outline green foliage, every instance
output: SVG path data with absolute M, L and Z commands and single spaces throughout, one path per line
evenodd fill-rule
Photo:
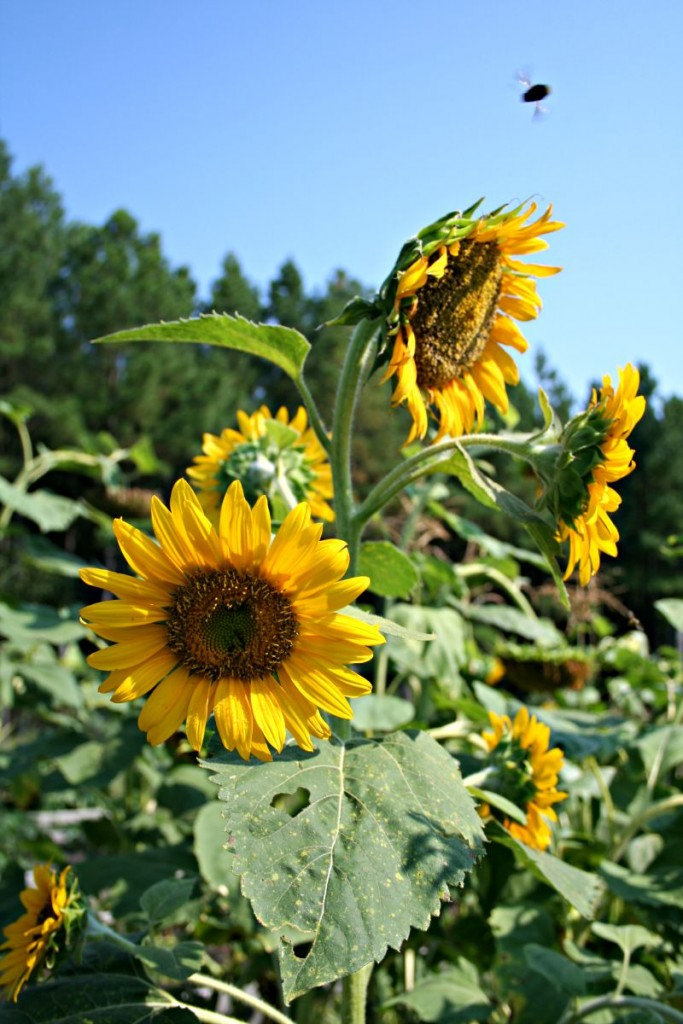
M 385 739 L 319 746 L 312 756 L 287 747 L 281 758 L 255 772 L 240 758 L 224 754 L 203 764 L 212 771 L 225 805 L 225 820 L 236 871 L 242 875 L 242 887 L 260 921 L 280 936 L 279 947 L 285 995 L 288 1001 L 316 986 L 359 969 L 372 960 L 381 960 L 389 946 L 397 949 L 413 928 L 426 928 L 441 899 L 454 898 L 453 888 L 460 885 L 481 854 L 482 826 L 454 761 L 424 734 L 393 733 Z M 310 944 L 306 953 L 297 947 Z
M 370 577 L 369 589 L 374 593 L 386 597 L 408 598 L 411 592 L 417 584 L 419 577 L 411 560 L 388 541 L 366 542 L 361 546 L 359 558 L 359 572 Z
M 150 500 L 199 453 L 202 433 L 234 425 L 236 409 L 299 404 L 302 376 L 325 416 L 332 407 L 354 320 L 375 310 L 361 284 L 337 270 L 321 293 L 309 294 L 294 262 L 286 261 L 262 297 L 230 253 L 206 301 L 198 298 L 188 270 L 170 266 L 157 235 L 144 233 L 129 212 L 118 211 L 100 227 L 66 222 L 59 197 L 40 168 L 15 177 L 4 145 L 0 149 L 0 369 L 6 394 L 0 400 L 0 641 L 0 928 L 17 919 L 24 872 L 38 863 L 71 864 L 93 915 L 88 942 L 49 978 L 32 977 L 17 1006 L 2 1004 L 2 1019 L 12 1024 L 121 1024 L 210 1020 L 255 991 L 283 1018 L 282 988 L 295 1024 L 339 1021 L 339 980 L 375 962 L 369 1012 L 384 1024 L 488 1022 L 510 1024 L 680 1020 L 682 1002 L 683 680 L 679 650 L 650 644 L 634 623 L 620 636 L 622 605 L 601 583 L 573 602 L 568 621 L 546 584 L 548 565 L 562 594 L 553 523 L 535 508 L 536 478 L 517 459 L 571 411 L 567 391 L 543 358 L 536 368 L 549 396 L 539 407 L 524 386 L 515 393 L 506 431 L 421 456 L 422 466 L 400 455 L 408 415 L 388 412 L 388 391 L 363 380 L 350 459 L 356 493 L 377 503 L 364 519 L 359 504 L 346 540 L 372 582 L 366 608 L 344 611 L 379 626 L 389 641 L 363 669 L 374 673 L 374 693 L 353 701 L 353 723 L 332 722 L 339 737 L 308 754 L 290 746 L 271 764 L 248 764 L 225 752 L 198 765 L 181 730 L 162 747 L 148 747 L 135 722 L 141 703 L 113 704 L 85 659 L 93 637 L 78 621 L 80 566 L 95 563 L 123 570 L 111 537 L 111 516 L 121 514 L 147 530 Z M 619 581 L 650 636 L 672 641 L 681 624 L 682 581 L 676 543 L 682 519 L 681 399 L 658 401 L 654 382 L 643 374 L 651 405 L 633 437 L 639 469 L 621 491 Z M 525 823 L 527 808 L 494 789 L 484 731 L 490 712 L 513 716 L 524 703 L 551 731 L 550 745 L 563 749 L 562 801 L 548 850 L 531 849 L 510 833 L 511 823 Z M 394 484 L 388 510 L 380 499 L 387 470 Z M 478 816 L 484 802 L 510 827 Z M 95 334 L 126 344 L 91 346 Z M 337 315 L 358 294 L 345 320 Z
M 204 314 L 197 318 L 167 323 L 152 324 L 96 338 L 96 342 L 154 341 L 158 342 L 191 343 L 232 349 L 263 358 L 277 366 L 295 380 L 299 378 L 310 347 L 305 337 L 291 327 L 254 324 L 239 316 L 231 316 L 227 314 Z

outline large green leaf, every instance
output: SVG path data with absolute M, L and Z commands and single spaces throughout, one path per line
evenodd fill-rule
M 554 530 L 546 519 L 515 495 L 508 491 L 495 481 L 481 472 L 468 452 L 463 448 L 459 448 L 446 460 L 434 466 L 434 471 L 451 473 L 456 476 L 473 497 L 486 507 L 498 509 L 524 526 L 545 558 L 563 603 L 568 607 L 568 599 L 563 579 L 557 561 L 557 544 L 554 538 Z
M 604 889 L 601 879 L 595 875 L 572 866 L 544 851 L 534 849 L 522 843 L 501 828 L 491 829 L 491 838 L 513 850 L 516 862 L 528 870 L 540 880 L 552 887 L 584 917 L 590 919 L 594 916 L 598 901 Z
M 17 675 L 29 680 L 44 692 L 52 697 L 56 706 L 82 707 L 84 703 L 83 691 L 78 685 L 71 671 L 63 665 L 42 660 L 15 664 L 14 669 Z
M 142 895 L 140 899 L 140 904 L 148 919 L 151 928 L 156 925 L 188 902 L 197 880 L 193 878 L 172 878 L 158 881 L 148 888 Z
M 310 755 L 291 746 L 274 762 L 254 766 L 227 752 L 204 764 L 220 788 L 234 868 L 242 877 L 242 888 L 259 920 L 277 934 L 285 998 L 289 1001 L 313 988 L 356 971 L 373 960 L 381 961 L 388 947 L 398 949 L 412 928 L 425 929 L 443 901 L 452 899 L 451 888 L 459 886 L 482 852 L 483 829 L 473 801 L 462 783 L 457 763 L 427 734 L 401 732 L 380 739 L 319 744 Z M 283 935 L 299 936 L 299 946 Z
M 502 993 L 509 1008 L 509 1018 L 517 1024 L 558 1024 L 570 998 L 553 981 L 549 981 L 544 973 L 530 969 L 525 956 L 525 950 L 530 944 L 550 949 L 556 944 L 557 924 L 551 915 L 538 904 L 497 905 L 491 912 L 489 924 L 495 940 L 496 952 L 491 968 L 494 991 Z
M 137 947 L 136 955 L 139 960 L 152 970 L 172 979 L 180 981 L 184 980 L 201 969 L 205 961 L 205 947 L 200 941 L 184 941 L 171 946 L 161 946 L 145 943 Z
M 79 624 L 77 610 L 68 608 L 57 609 L 44 605 L 26 603 L 15 610 L 0 601 L 0 634 L 5 636 L 10 642 L 18 647 L 27 647 L 32 648 L 39 643 L 46 642 L 57 645 L 84 638 L 88 633 L 88 629 Z
M 393 606 L 391 613 L 394 621 L 409 631 L 405 636 L 391 642 L 388 649 L 391 660 L 405 672 L 414 672 L 423 679 L 430 678 L 457 680 L 461 669 L 467 662 L 466 628 L 460 613 L 454 609 L 442 607 L 436 608 L 415 605 L 401 604 Z M 425 636 L 431 640 L 428 644 L 424 643 Z
M 663 946 L 663 939 L 658 935 L 639 925 L 634 924 L 618 926 L 600 922 L 594 922 L 591 926 L 591 930 L 599 937 L 618 945 L 624 954 L 630 957 L 631 953 L 640 948 L 655 948 Z
M 611 892 L 618 896 L 629 904 L 643 904 L 656 907 L 661 914 L 662 908 L 675 908 L 680 921 L 680 910 L 683 910 L 683 869 L 677 866 L 651 870 L 646 874 L 631 872 L 622 866 L 605 860 L 601 864 L 599 869 Z
M 417 983 L 413 989 L 388 1001 L 384 1006 L 389 1007 L 397 1005 L 407 1006 L 416 1014 L 419 1020 L 441 1024 L 468 1024 L 475 1021 L 488 1021 L 493 1008 L 480 984 L 477 968 L 467 960 L 458 957 L 456 965 L 429 976 Z
M 646 772 L 650 775 L 658 763 L 661 775 L 683 762 L 683 725 L 667 724 L 661 726 L 657 726 L 638 739 L 634 745 L 638 747 L 642 757 Z
M 353 706 L 354 711 L 353 726 L 357 732 L 389 732 L 400 728 L 412 720 L 415 716 L 415 708 L 413 703 L 398 697 L 384 694 L 380 695 L 372 694 L 355 699 Z
M 529 967 L 541 974 L 544 978 L 555 986 L 559 991 L 571 996 L 583 995 L 586 990 L 586 975 L 580 966 L 573 962 L 563 955 L 536 943 L 530 943 L 524 946 L 524 958 Z
M 369 590 L 383 597 L 407 598 L 420 579 L 411 559 L 388 541 L 366 542 L 361 546 L 359 560 L 359 573 L 370 577 Z
M 24 558 L 30 565 L 44 572 L 52 573 L 72 578 L 79 578 L 80 569 L 85 567 L 89 564 L 78 557 L 62 550 L 43 536 L 33 536 L 23 539 Z
M 465 618 L 490 625 L 498 629 L 512 632 L 545 647 L 558 647 L 563 645 L 564 637 L 551 620 L 534 618 L 517 608 L 499 604 L 468 604 L 453 599 L 454 604 Z
M 306 338 L 295 329 L 278 325 L 256 324 L 237 315 L 211 313 L 190 319 L 146 325 L 121 331 L 95 339 L 96 343 L 153 341 L 177 343 L 197 343 L 245 352 L 267 360 L 278 366 L 294 380 L 299 378 L 310 347 Z
M 666 599 L 661 599 L 654 602 L 654 606 L 678 632 L 683 632 L 683 599 L 677 598 L 670 598 Z
M 65 531 L 79 515 L 84 514 L 84 507 L 80 502 L 42 490 L 27 492 L 15 486 L 0 475 L 0 503 L 35 523 L 42 532 Z
M 126 974 L 106 973 L 96 973 L 73 977 L 61 977 L 47 983 L 27 988 L 22 992 L 18 1004 L 3 1004 L 2 1015 L 3 1024 L 93 1024 L 196 1024 L 197 1018 L 188 1010 L 174 1007 L 172 998 L 146 981 Z

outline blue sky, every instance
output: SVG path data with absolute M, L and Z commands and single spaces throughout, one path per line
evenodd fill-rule
M 525 331 L 533 346 L 542 346 L 578 399 L 585 399 L 588 382 L 630 361 L 647 361 L 658 377 L 663 395 L 683 394 L 683 362 L 675 305 L 679 296 L 683 145 L 683 4 L 665 0 L 636 4 L 626 0 L 477 0 L 412 0 L 253 0 L 251 4 L 222 0 L 0 0 L 0 132 L 15 157 L 15 172 L 42 162 L 62 195 L 69 217 L 99 225 L 118 207 L 127 208 L 147 231 L 159 231 L 169 261 L 190 266 L 204 296 L 227 250 L 235 251 L 248 277 L 263 288 L 285 258 L 294 257 L 309 289 L 321 288 L 337 266 L 374 286 L 385 277 L 402 242 L 426 223 L 485 194 L 488 208 L 534 196 L 568 224 L 543 258 L 566 268 L 560 276 L 539 283 L 545 310 Z M 524 67 L 553 87 L 546 116 L 538 121 L 521 101 L 514 73 Z

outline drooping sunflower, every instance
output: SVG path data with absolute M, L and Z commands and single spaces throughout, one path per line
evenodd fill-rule
M 551 834 L 548 820 L 558 820 L 552 805 L 566 798 L 567 794 L 557 790 L 558 775 L 563 763 L 563 754 L 560 748 L 549 749 L 550 728 L 529 714 L 527 707 L 521 707 L 512 723 L 509 716 L 488 712 L 492 730 L 481 734 L 489 749 L 492 763 L 496 770 L 487 787 L 493 788 L 526 812 L 526 826 L 504 817 L 503 824 L 513 836 L 532 848 L 543 850 L 550 844 Z
M 70 868 L 64 868 L 60 874 L 47 863 L 34 867 L 34 878 L 35 886 L 24 889 L 19 896 L 26 912 L 3 930 L 6 940 L 0 948 L 0 996 L 16 1002 L 21 990 L 31 976 L 45 966 L 50 967 L 66 944 L 70 910 L 80 917 L 82 913 L 74 884 L 70 884 L 68 877 Z
M 569 557 L 565 578 L 569 577 L 578 564 L 580 585 L 585 586 L 599 569 L 601 553 L 616 557 L 619 534 L 609 515 L 619 508 L 622 499 L 610 485 L 630 474 L 635 469 L 634 452 L 626 440 L 643 415 L 646 407 L 646 397 L 637 394 L 640 381 L 639 371 L 630 364 L 619 370 L 619 386 L 615 391 L 609 375 L 605 375 L 599 396 L 594 389 L 588 409 L 570 422 L 565 431 L 564 445 L 573 457 L 564 472 L 565 479 L 572 472 L 575 486 L 569 486 L 563 480 L 563 501 L 556 500 L 559 526 L 557 540 L 569 540 Z M 573 503 L 566 499 L 573 495 Z
M 196 456 L 186 472 L 198 493 L 203 508 L 210 518 L 217 518 L 223 498 L 230 484 L 237 479 L 241 480 L 247 500 L 252 503 L 265 492 L 279 520 L 297 502 L 307 500 L 314 516 L 324 521 L 333 521 L 334 513 L 329 501 L 333 495 L 331 468 L 325 450 L 308 422 L 306 410 L 300 406 L 290 421 L 288 410 L 282 406 L 273 417 L 267 406 L 263 405 L 250 416 L 241 410 L 237 411 L 238 429 L 225 428 L 220 435 L 203 434 L 202 455 Z
M 540 251 L 549 245 L 541 236 L 564 227 L 562 223 L 551 219 L 552 207 L 532 222 L 528 221 L 537 208 L 532 202 L 525 211 L 522 207 L 477 218 L 474 207 L 462 214 L 453 214 L 430 226 L 404 247 L 395 268 L 382 289 L 389 335 L 395 340 L 383 381 L 397 375 L 392 405 L 406 403 L 413 421 L 406 444 L 427 434 L 429 407 L 434 406 L 439 418 L 437 441 L 446 435 L 460 436 L 482 423 L 486 399 L 504 414 L 508 409 L 507 385 L 519 383 L 519 371 L 507 347 L 523 353 L 528 344 L 515 322 L 535 319 L 541 306 L 533 277 L 550 276 L 562 268 L 523 263 L 513 257 Z
M 181 479 L 173 487 L 169 511 L 157 497 L 152 502 L 152 523 L 157 542 L 119 518 L 113 528 L 124 557 L 139 578 L 96 568 L 80 572 L 85 583 L 111 591 L 121 600 L 96 603 L 81 610 L 82 621 L 114 645 L 88 656 L 90 666 L 110 673 L 99 689 L 118 703 L 149 695 L 137 721 L 152 745 L 166 741 L 185 719 L 188 739 L 195 751 L 201 748 L 208 719 L 212 712 L 222 744 L 247 759 L 271 760 L 270 746 L 281 752 L 287 729 L 301 748 L 312 750 L 311 736 L 327 739 L 332 734 L 319 709 L 341 718 L 353 717 L 347 698 L 368 694 L 371 684 L 347 666 L 371 659 L 373 646 L 385 642 L 379 630 L 339 611 L 368 587 L 368 577 L 343 578 L 350 560 L 345 542 L 335 539 L 321 540 L 322 524 L 312 522 L 310 505 L 302 501 L 286 517 L 273 540 L 267 499 L 263 495 L 251 509 L 239 481 L 231 483 L 222 504 L 217 528 L 209 520 L 189 484 Z

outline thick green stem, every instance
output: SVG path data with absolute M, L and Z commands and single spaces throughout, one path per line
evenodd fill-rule
M 360 392 L 373 365 L 380 321 L 363 321 L 355 327 L 348 347 L 337 389 L 334 408 L 330 457 L 333 479 L 335 512 L 337 535 L 348 543 L 350 559 L 349 574 L 353 575 L 356 571 L 359 544 L 363 523 L 356 520 L 351 469 L 351 448 L 353 423 Z
M 326 452 L 330 452 L 330 439 L 326 428 L 314 399 L 302 375 L 294 381 L 298 389 L 308 415 L 309 423 Z
M 342 1005 L 341 1024 L 365 1024 L 366 1018 L 367 991 L 374 964 L 370 963 L 355 973 L 344 978 L 342 984 Z
M 201 987 L 207 987 L 219 992 L 229 995 L 234 999 L 252 1007 L 277 1024 L 292 1024 L 292 1019 L 273 1007 L 268 1003 L 253 994 L 247 993 L 232 984 L 196 972 L 188 978 L 189 983 Z
M 362 529 L 367 521 L 408 486 L 429 472 L 438 470 L 440 464 L 447 460 L 450 456 L 464 448 L 481 447 L 492 447 L 532 462 L 530 447 L 526 441 L 515 442 L 509 439 L 500 439 L 495 435 L 476 434 L 447 439 L 424 449 L 391 470 L 370 493 L 356 511 L 355 518 L 358 529 Z

